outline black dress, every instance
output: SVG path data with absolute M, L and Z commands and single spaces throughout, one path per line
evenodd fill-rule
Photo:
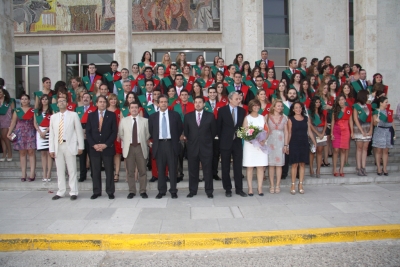
M 309 153 L 308 130 L 308 117 L 304 116 L 304 118 L 302 121 L 298 121 L 293 117 L 289 117 L 292 123 L 292 127 L 291 132 L 292 132 L 291 139 L 289 143 L 289 164 L 299 163 L 303 163 L 308 164 L 309 162 Z

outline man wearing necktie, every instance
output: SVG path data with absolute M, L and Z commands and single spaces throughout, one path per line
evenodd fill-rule
M 159 193 L 157 194 L 156 199 L 160 199 L 167 194 L 167 185 L 165 173 L 166 166 L 168 166 L 169 172 L 171 198 L 176 199 L 177 197 L 177 159 L 181 149 L 180 140 L 183 130 L 182 121 L 179 114 L 172 110 L 168 110 L 168 97 L 165 95 L 161 95 L 158 99 L 160 111 L 152 114 L 149 118 L 149 125 L 150 139 L 154 140 L 148 144 L 152 147 L 152 156 L 156 159 L 158 172 L 158 189 Z
M 286 84 L 288 85 L 291 83 L 291 79 L 292 75 L 297 71 L 295 71 L 297 67 L 297 60 L 295 59 L 290 59 L 289 62 L 289 69 L 282 71 L 282 78 L 286 80 Z
M 194 100 L 195 109 L 196 110 L 185 115 L 184 126 L 184 135 L 186 139 L 188 160 L 189 176 L 189 193 L 186 197 L 191 198 L 197 194 L 199 179 L 199 164 L 201 164 L 203 171 L 203 179 L 205 183 L 205 191 L 208 198 L 213 198 L 213 185 L 212 166 L 213 144 L 214 137 L 216 136 L 216 123 L 213 113 L 204 111 L 205 103 L 203 97 L 197 96 Z
M 260 66 L 261 61 L 263 61 L 265 62 L 268 69 L 271 69 L 271 67 L 274 71 L 274 77 L 272 78 L 276 79 L 275 72 L 276 74 L 275 70 L 274 61 L 268 59 L 268 51 L 266 50 L 262 50 L 261 53 L 261 59 L 255 62 L 256 67 L 257 66 Z
M 367 90 L 368 86 L 368 84 L 366 80 L 366 75 L 367 77 L 366 71 L 363 69 L 362 68 L 359 72 L 360 77 L 359 81 L 360 80 L 362 87 L 365 90 Z
M 96 101 L 97 108 L 98 108 L 96 112 L 91 112 L 88 116 L 88 120 L 86 126 L 86 137 L 88 141 L 90 149 L 90 155 L 92 167 L 93 194 L 90 199 L 96 199 L 102 194 L 101 168 L 102 164 L 104 165 L 106 177 L 106 192 L 108 195 L 109 199 L 114 199 L 115 186 L 113 176 L 114 178 L 114 158 L 115 152 L 114 141 L 116 140 L 118 132 L 117 122 L 115 113 L 107 110 L 108 102 L 107 98 L 103 96 L 99 96 Z
M 213 140 L 213 152 L 212 167 L 213 179 L 216 180 L 221 180 L 221 179 L 218 175 L 218 168 L 220 155 L 219 140 L 217 135 Z M 216 88 L 212 87 L 208 87 L 208 95 L 209 99 L 208 101 L 212 109 L 214 117 L 215 118 L 217 103 L 217 93 Z

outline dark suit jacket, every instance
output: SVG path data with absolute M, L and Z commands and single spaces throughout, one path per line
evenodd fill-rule
M 90 152 L 92 156 L 100 155 L 111 156 L 115 155 L 115 151 L 114 142 L 116 140 L 118 132 L 117 122 L 115 113 L 107 110 L 105 111 L 104 116 L 101 132 L 99 130 L 99 114 L 98 109 L 88 115 L 88 120 L 86 124 L 86 137 L 90 147 Z M 106 144 L 107 148 L 102 151 L 104 152 L 98 152 L 92 147 L 96 144 Z
M 113 93 L 114 85 L 114 81 L 109 82 L 105 76 L 103 74 L 102 81 L 103 83 L 107 85 L 108 88 L 110 93 Z M 111 74 L 112 76 L 112 72 L 108 72 Z
M 237 107 L 237 122 L 235 126 L 234 124 L 230 110 L 230 105 L 226 105 L 226 106 L 219 108 L 218 113 L 217 124 L 217 128 L 218 136 L 220 143 L 220 149 L 230 149 L 235 141 L 235 145 L 240 144 L 241 146 L 241 139 L 236 136 L 236 132 L 238 128 L 242 127 L 245 116 L 245 111 L 242 107 Z M 233 140 L 234 135 L 235 139 Z
M 213 154 L 213 141 L 217 133 L 216 122 L 213 113 L 208 112 L 204 110 L 200 122 L 200 126 L 197 125 L 197 111 L 191 112 L 185 115 L 184 124 L 184 134 L 187 139 L 188 153 L 195 155 L 200 154 L 206 156 L 210 156 L 210 161 Z
M 169 123 L 171 138 L 174 153 L 177 157 L 180 153 L 181 149 L 180 141 L 180 137 L 183 131 L 183 127 L 181 118 L 179 114 L 175 111 L 168 110 Z M 153 139 L 152 152 L 153 158 L 156 158 L 158 148 L 159 140 L 159 118 L 161 111 L 151 114 L 148 122 L 149 125 L 150 139 Z

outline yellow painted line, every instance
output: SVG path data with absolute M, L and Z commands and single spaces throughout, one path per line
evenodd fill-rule
M 89 251 L 104 250 L 183 250 L 206 249 L 236 248 L 306 244 L 336 242 L 353 242 L 371 240 L 396 239 L 400 239 L 400 224 L 394 225 L 383 225 L 327 228 L 292 230 L 277 231 L 226 233 L 204 233 L 182 234 L 0 234 L 0 251 L 50 250 L 73 250 L 80 251 L 85 250 Z

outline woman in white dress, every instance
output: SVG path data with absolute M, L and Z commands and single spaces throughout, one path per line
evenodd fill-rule
M 268 155 L 259 148 L 254 147 L 254 145 L 248 141 L 244 141 L 243 156 L 243 166 L 248 168 L 247 169 L 248 195 L 253 197 L 252 182 L 253 172 L 253 168 L 256 167 L 257 171 L 257 176 L 258 192 L 259 196 L 263 196 L 262 187 L 263 180 L 264 174 L 264 167 L 268 165 Z M 248 107 L 250 114 L 246 116 L 243 123 L 243 127 L 245 128 L 251 125 L 264 129 L 265 123 L 265 119 L 263 115 L 258 114 L 261 104 L 259 100 L 254 99 L 249 102 Z M 261 142 L 261 145 L 266 146 L 266 139 Z

